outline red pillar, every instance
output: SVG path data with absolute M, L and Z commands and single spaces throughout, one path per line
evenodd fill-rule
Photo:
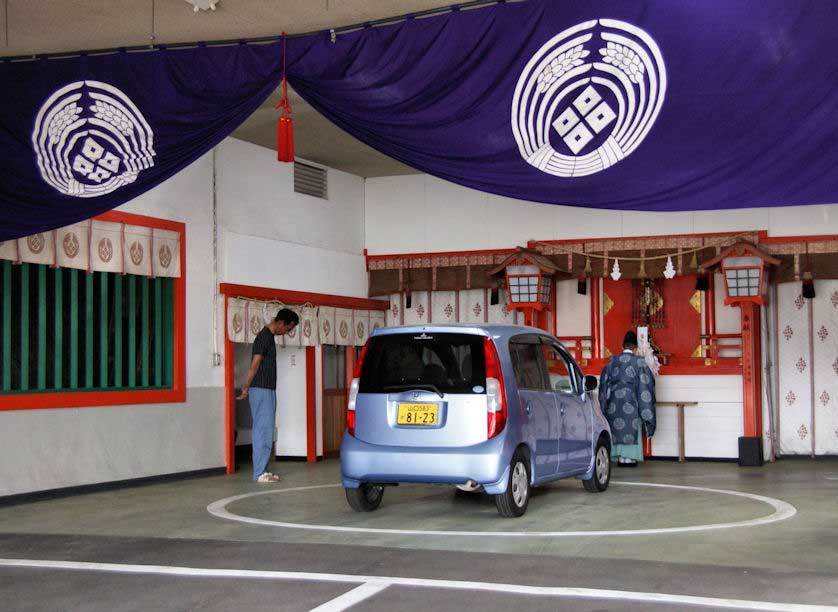
M 235 447 L 234 432 L 235 410 L 234 346 L 229 337 L 227 323 L 228 296 L 224 296 L 224 336 L 225 340 L 224 349 L 225 384 L 225 451 L 226 473 L 232 475 L 235 471 Z
M 594 277 L 590 279 L 591 293 L 591 297 L 590 301 L 591 307 L 591 357 L 593 360 L 602 358 L 601 351 L 600 326 L 601 322 L 601 301 L 600 280 Z
M 316 462 L 316 394 L 317 390 L 316 379 L 316 349 L 311 345 L 306 348 L 306 407 L 307 441 L 307 462 Z
M 751 302 L 739 303 L 741 313 L 743 392 L 744 436 L 749 437 L 760 437 L 762 432 L 761 383 L 761 347 L 760 306 Z

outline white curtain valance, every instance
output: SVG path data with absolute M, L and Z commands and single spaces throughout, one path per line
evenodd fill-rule
M 231 341 L 239 343 L 252 343 L 263 326 L 271 321 L 280 309 L 287 308 L 297 313 L 300 319 L 299 325 L 286 335 L 276 337 L 277 344 L 286 347 L 302 347 L 329 344 L 341 346 L 363 346 L 372 331 L 385 326 L 385 312 L 376 310 L 360 310 L 310 305 L 286 305 L 279 302 L 269 302 L 239 298 L 229 298 L 227 306 L 227 321 L 228 335 Z
M 180 233 L 173 231 L 107 221 L 89 220 L 54 230 L 0 243 L 0 259 L 23 263 L 40 264 L 91 271 L 113 272 L 155 277 L 180 277 Z

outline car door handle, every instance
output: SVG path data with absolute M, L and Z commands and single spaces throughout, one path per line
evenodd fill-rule
M 527 401 L 525 406 L 525 410 L 527 414 L 527 415 L 531 415 L 532 407 L 532 403 L 531 401 Z
M 563 415 L 565 414 L 565 408 L 563 404 L 560 408 L 560 414 Z

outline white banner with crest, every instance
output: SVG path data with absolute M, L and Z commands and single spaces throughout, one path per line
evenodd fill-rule
M 385 312 L 378 310 L 348 309 L 322 306 L 318 307 L 311 304 L 297 305 L 286 305 L 275 301 L 268 302 L 243 298 L 229 298 L 227 304 L 227 329 L 230 340 L 239 343 L 252 343 L 262 327 L 272 321 L 280 309 L 287 308 L 295 312 L 299 317 L 299 323 L 290 333 L 274 337 L 278 345 L 288 347 L 302 347 L 330 344 L 341 346 L 363 346 L 372 331 L 386 325 Z
M 91 233 L 90 248 L 90 270 L 94 271 L 122 273 L 123 269 L 122 225 L 98 221 L 93 221 L 90 229 Z
M 12 240 L 0 242 L 0 259 L 26 263 L 39 264 L 93 271 L 125 273 L 146 276 L 181 277 L 180 250 L 180 235 L 177 231 L 157 229 L 107 221 L 89 220 L 51 231 Z

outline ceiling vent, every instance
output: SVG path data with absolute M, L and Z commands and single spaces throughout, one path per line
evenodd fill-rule
M 300 193 L 319 198 L 328 199 L 327 183 L 327 173 L 326 169 L 298 162 L 294 162 L 294 191 Z

